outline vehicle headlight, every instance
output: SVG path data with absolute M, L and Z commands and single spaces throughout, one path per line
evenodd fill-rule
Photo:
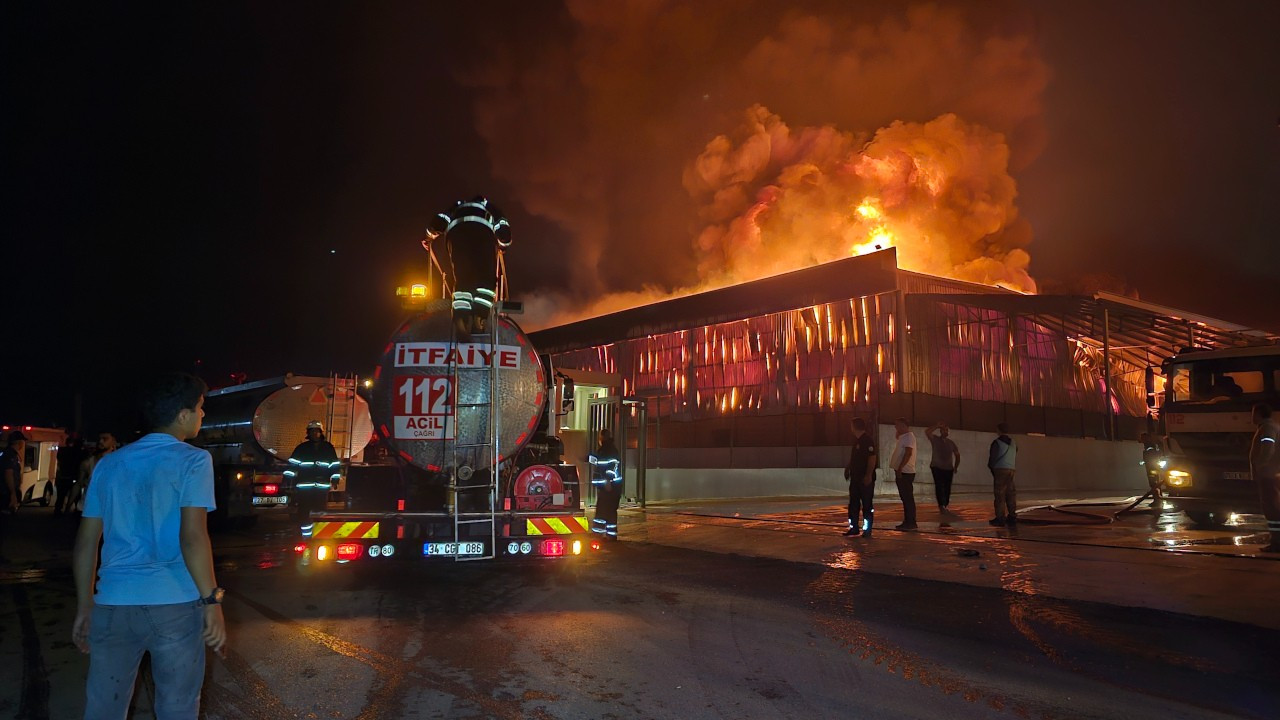
M 1157 466 L 1162 469 L 1167 467 L 1168 461 L 1162 458 L 1157 461 Z
M 1171 487 L 1175 487 L 1184 488 L 1193 486 L 1191 473 L 1180 470 L 1170 470 L 1167 474 L 1167 484 Z

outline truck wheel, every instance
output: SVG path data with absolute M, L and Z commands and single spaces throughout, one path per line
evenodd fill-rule
M 1222 520 L 1218 519 L 1217 514 L 1211 511 L 1184 511 L 1187 516 L 1196 527 L 1208 529 L 1219 527 L 1222 525 Z
M 52 483 L 47 483 L 45 487 L 39 503 L 43 507 L 48 507 L 51 503 L 53 498 L 54 492 L 52 485 Z

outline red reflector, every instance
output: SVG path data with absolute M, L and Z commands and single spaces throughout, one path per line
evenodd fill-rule
M 296 554 L 301 554 L 305 552 L 308 547 L 304 544 L 299 543 L 294 546 L 294 550 Z
M 278 494 L 279 490 L 279 486 L 276 484 L 267 484 L 262 486 L 262 493 L 265 495 L 274 495 Z
M 556 538 L 544 540 L 542 544 L 542 554 L 549 556 L 564 556 L 566 549 L 566 544 L 564 540 Z
M 405 511 L 405 500 L 400 498 L 397 502 L 397 511 Z
M 593 540 L 590 544 L 591 550 L 596 551 L 600 550 L 602 546 L 599 540 Z
M 362 553 L 362 548 L 360 544 L 356 543 L 341 543 L 336 547 L 336 552 L 338 560 L 351 560 L 359 557 Z

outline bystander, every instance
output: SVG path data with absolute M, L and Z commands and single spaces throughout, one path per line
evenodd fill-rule
M 988 465 L 993 477 L 993 488 L 995 517 L 989 521 L 992 526 L 1012 526 L 1017 524 L 1016 505 L 1016 490 L 1014 477 L 1016 464 L 1017 446 L 1008 433 L 1008 426 L 1002 422 L 997 425 L 998 435 L 990 445 Z
M 931 445 L 930 469 L 934 481 L 935 495 L 940 512 L 948 513 L 954 475 L 959 469 L 961 455 L 958 446 L 949 436 L 949 426 L 941 421 L 927 430 L 926 435 Z
M 894 528 L 898 530 L 917 530 L 915 499 L 914 501 L 914 481 L 916 474 L 917 443 L 906 419 L 899 416 L 895 421 L 896 443 L 890 462 L 895 475 L 895 481 L 903 508 L 903 522 Z
M 89 488 L 73 554 L 73 572 L 77 593 L 77 609 L 72 631 L 75 646 L 90 655 L 86 692 L 86 720 L 124 718 L 130 703 L 142 654 L 150 652 L 156 691 L 153 707 L 158 718 L 197 718 L 205 667 L 205 644 L 220 652 L 227 636 L 221 606 L 224 591 L 216 585 L 206 514 L 215 508 L 212 460 L 208 452 L 183 442 L 196 436 L 202 424 L 205 384 L 196 377 L 174 372 L 158 379 L 144 397 L 143 412 L 153 432 L 99 461 Z

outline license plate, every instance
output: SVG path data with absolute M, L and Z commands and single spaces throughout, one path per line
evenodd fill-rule
M 288 500 L 288 496 L 256 496 L 252 498 L 252 505 L 276 505 L 287 504 Z
M 464 556 L 478 556 L 484 554 L 484 542 L 463 542 L 461 543 L 424 543 L 424 556 L 447 556 L 451 557 Z
M 1251 475 L 1247 472 L 1243 472 L 1236 471 L 1232 472 L 1223 472 L 1223 480 L 1249 480 Z

